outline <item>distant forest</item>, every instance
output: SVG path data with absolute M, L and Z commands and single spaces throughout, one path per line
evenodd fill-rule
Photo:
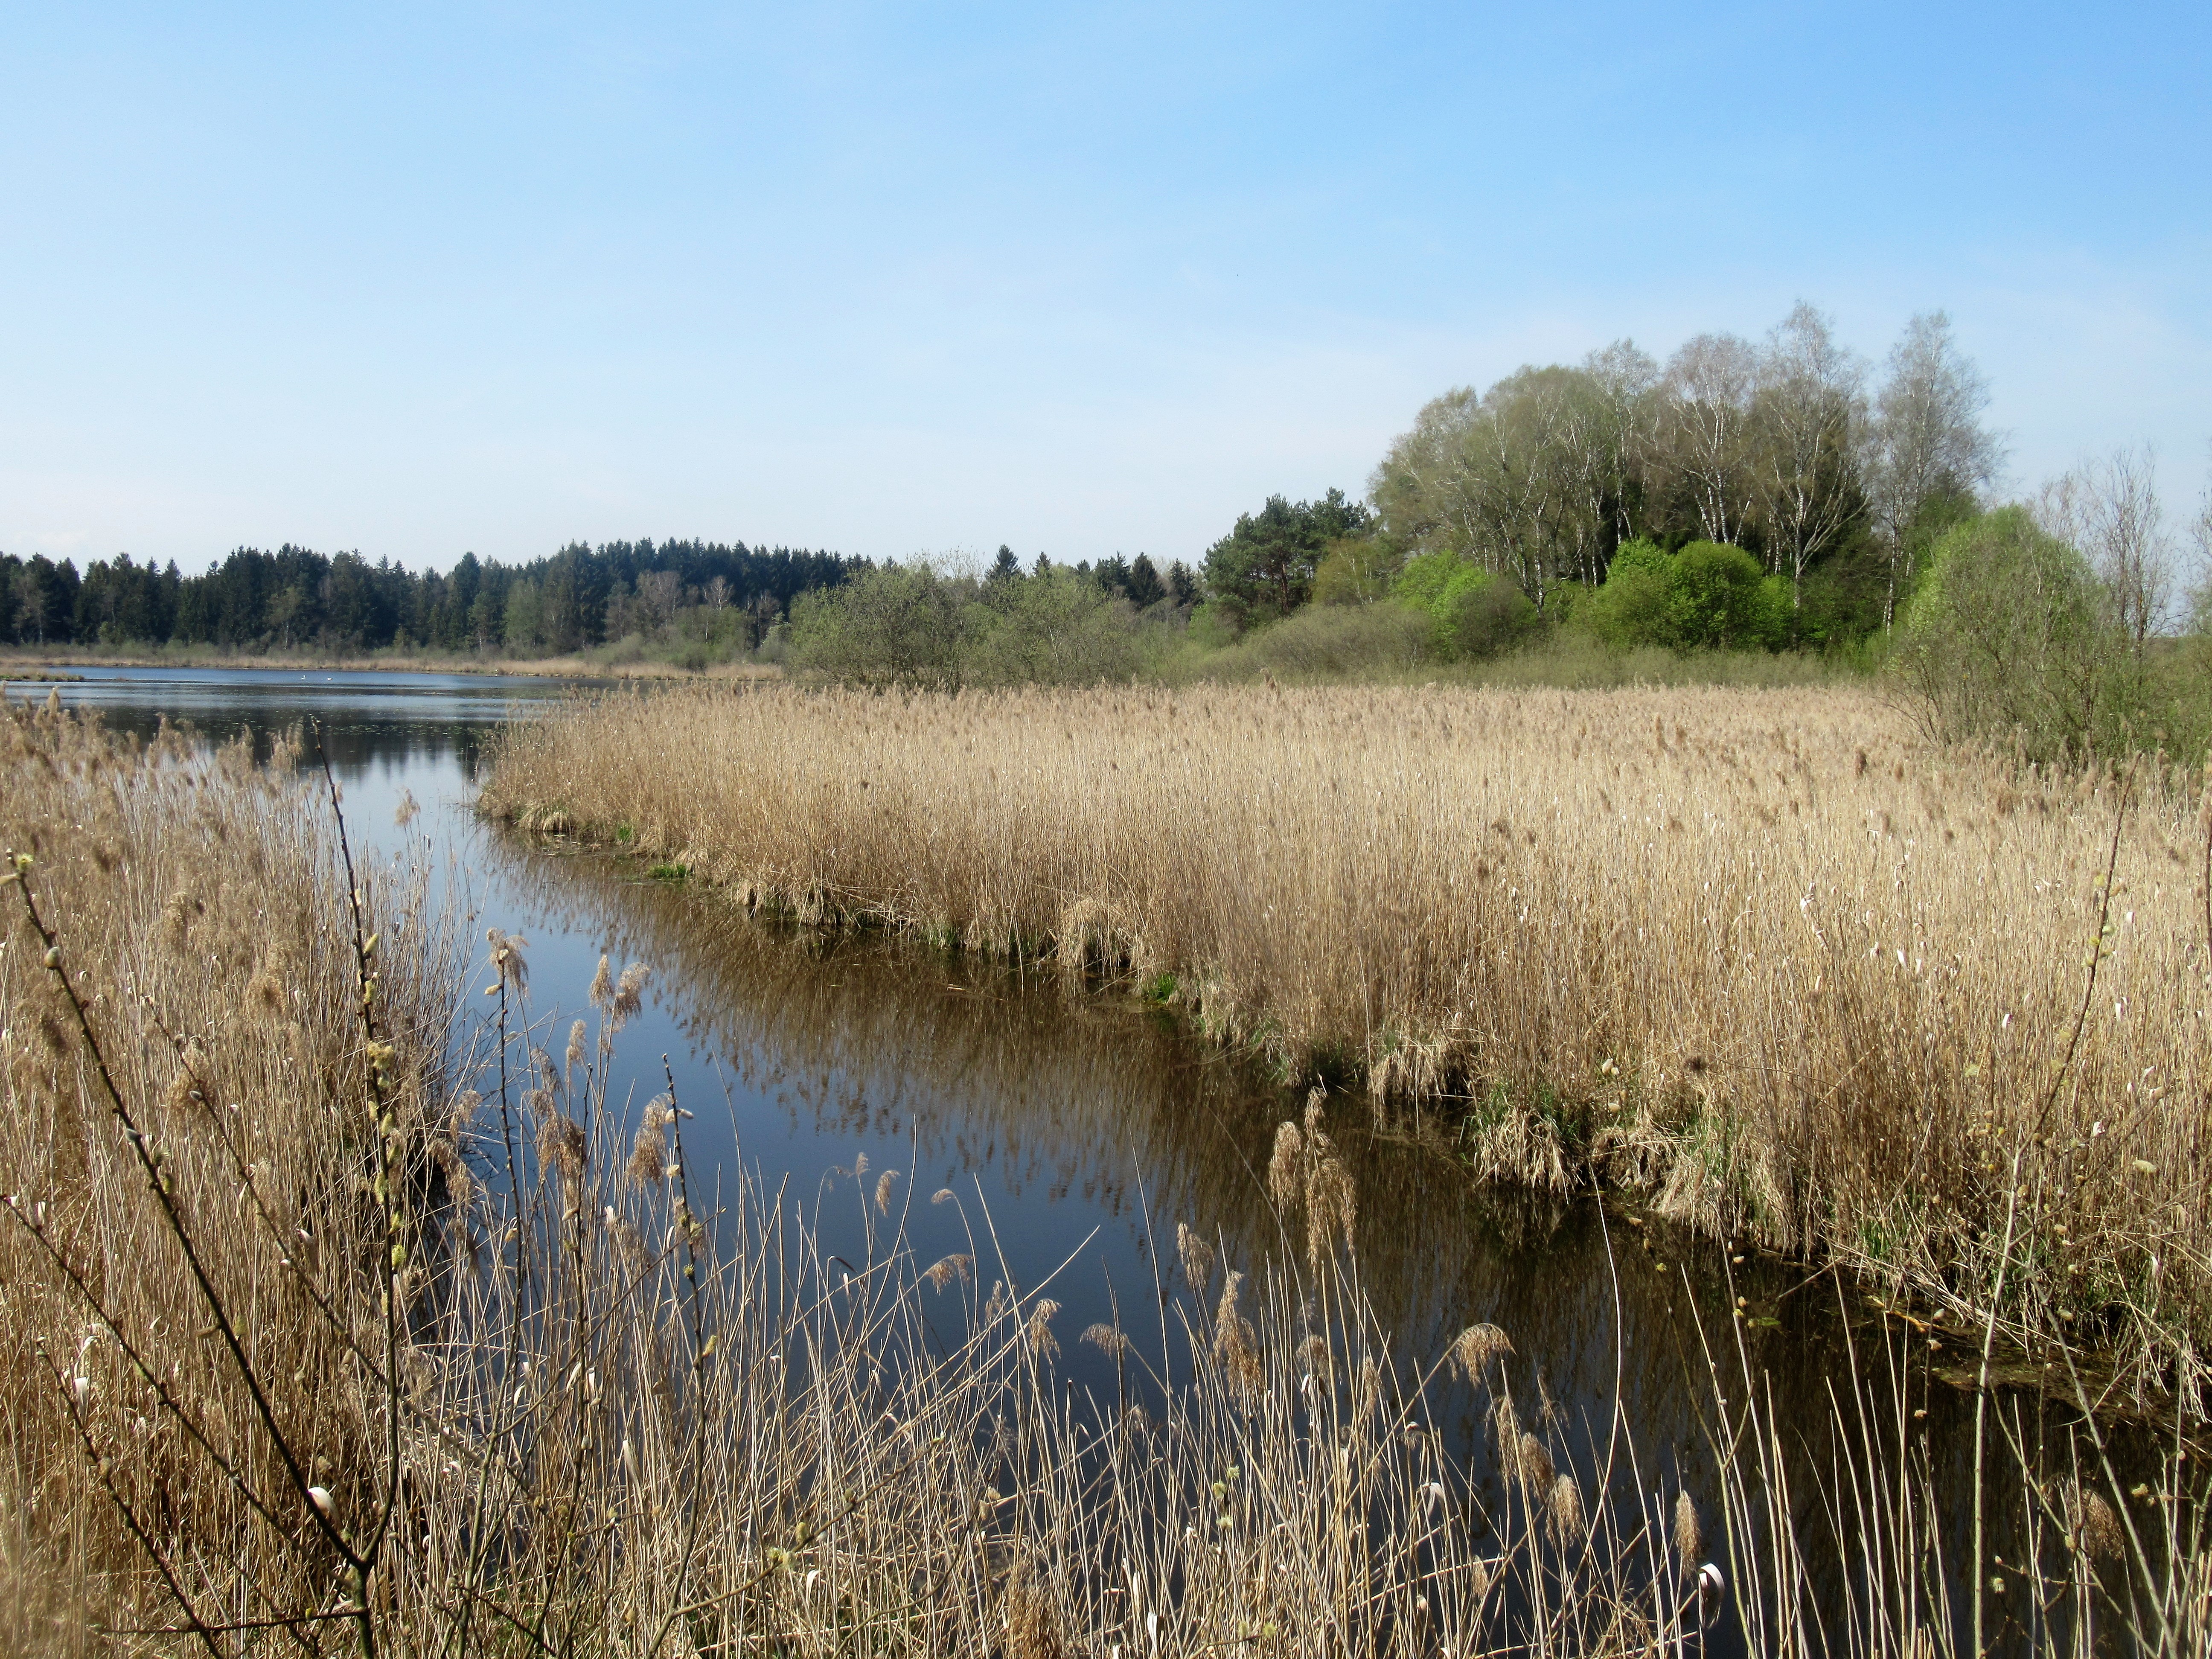
M 135 562 L 127 554 L 91 563 L 81 574 L 71 562 L 0 554 L 0 643 L 90 646 L 210 645 L 244 649 L 483 651 L 524 656 L 565 654 L 663 628 L 678 611 L 702 609 L 733 624 L 741 647 L 752 646 L 799 593 L 842 584 L 871 562 L 825 552 L 690 540 L 569 544 L 552 556 L 512 567 L 466 554 L 448 573 L 417 572 L 346 551 L 332 556 L 288 544 L 272 552 L 241 547 L 204 575 Z

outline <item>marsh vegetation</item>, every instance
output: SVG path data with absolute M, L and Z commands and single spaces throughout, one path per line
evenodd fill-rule
M 1942 747 L 1873 696 L 1845 692 L 1197 691 L 939 696 L 744 692 L 609 696 L 509 732 L 483 794 L 485 808 L 522 827 L 627 843 L 732 895 L 821 923 L 884 922 L 965 946 L 1144 985 L 1208 1036 L 1258 1055 L 1285 1078 L 1353 1083 L 1376 1103 L 1450 1115 L 1476 1174 L 1563 1189 L 1593 1181 L 1651 1194 L 1664 1213 L 1830 1259 L 1959 1317 L 2093 1344 L 2125 1357 L 2131 1386 L 2197 1397 L 2209 1322 L 2202 1109 L 2212 1068 L 2205 792 L 2197 774 L 2154 763 L 2059 772 L 2007 752 Z
M 2203 1640 L 2206 1560 L 2175 1456 L 2118 1462 L 2093 1420 L 2000 1397 L 1984 1439 L 1992 1466 L 2030 1468 L 2001 1516 L 1973 1506 L 1968 1561 L 2001 1536 L 2008 1580 L 1950 1574 L 1967 1521 L 1915 1437 L 1924 1378 L 1902 1348 L 1867 1354 L 1864 1387 L 1839 1399 L 1813 1466 L 1822 1497 L 1793 1495 L 1805 1434 L 1766 1405 L 1741 1334 L 1711 1333 L 1711 1477 L 1688 1490 L 1636 1420 L 1630 1391 L 1568 1413 L 1517 1361 L 1530 1336 L 1482 1322 L 1419 1354 L 1378 1322 L 1364 1288 L 1358 1187 L 1316 1106 L 1285 1113 L 1261 1188 L 1280 1248 L 1238 1258 L 1203 1215 L 1159 1219 L 1158 1297 L 1082 1332 L 1060 1327 L 1054 1263 L 1008 1257 L 982 1210 L 854 1162 L 808 1203 L 687 1155 L 685 1099 L 623 1100 L 619 1032 L 637 1013 L 644 972 L 604 963 L 581 1020 L 555 1027 L 533 1012 L 523 945 L 495 932 L 476 977 L 408 871 L 348 862 L 327 776 L 286 744 L 261 769 L 246 750 L 120 739 L 55 709 L 9 713 L 4 834 L 11 858 L 0 973 L 4 1070 L 5 1638 L 19 1651 L 1084 1652 L 1626 1652 L 1743 1638 L 1778 1651 L 2080 1650 L 2100 1630 L 2138 1650 L 2181 1654 Z M 964 1248 L 917 1255 L 911 1223 L 920 1209 L 963 1215 Z M 1047 932 L 1097 969 L 1123 934 Z M 763 697 L 757 709 L 788 727 L 810 705 L 853 728 L 854 710 Z M 818 1243 L 833 1209 L 866 1243 L 835 1256 Z M 488 1012 L 473 1049 L 452 1021 L 465 991 Z M 875 704 L 888 720 L 946 719 L 944 706 Z

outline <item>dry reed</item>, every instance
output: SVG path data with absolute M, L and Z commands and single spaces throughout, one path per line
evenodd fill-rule
M 617 1030 L 635 1011 L 640 975 L 602 975 L 593 1034 L 554 1059 L 530 1010 L 521 942 L 490 938 L 491 1048 L 447 1073 L 452 960 L 389 873 L 356 872 L 374 934 L 362 936 L 312 791 L 244 760 L 117 743 L 61 715 L 9 714 L 0 836 L 30 856 L 0 940 L 2 1216 L 0 1635 L 14 1651 L 985 1655 L 1404 1652 L 1598 1654 L 1680 1650 L 1705 1622 L 1741 1618 L 1765 1650 L 1889 1655 L 1956 1650 L 1925 1464 L 1854 1456 L 1828 1477 L 1902 1496 L 1912 1524 L 1873 1533 L 1838 1511 L 1834 1534 L 1873 1536 L 1882 1580 L 1838 1635 L 1807 1597 L 1815 1565 L 1776 1474 L 1801 1430 L 1763 1416 L 1747 1374 L 1715 1416 L 1731 1606 L 1683 1556 L 1679 1496 L 1639 1460 L 1621 1404 L 1583 1440 L 1514 1407 L 1505 1333 L 1480 1327 L 1458 1342 L 1522 1478 L 1491 1498 L 1435 1414 L 1446 1354 L 1415 1364 L 1375 1323 L 1331 1182 L 1294 1183 L 1320 1243 L 1306 1260 L 1229 1267 L 1195 1226 L 1177 1229 L 1188 1288 L 1162 1296 L 1158 1334 L 1088 1332 L 1145 1402 L 1096 1401 L 1055 1373 L 1047 1283 L 1023 1284 L 984 1224 L 969 1257 L 924 1271 L 860 1163 L 823 1202 L 849 1204 L 869 1239 L 857 1262 L 823 1256 L 806 1212 L 734 1170 L 707 1200 L 687 1164 L 673 1085 L 632 1121 L 610 1105 Z M 2138 1647 L 2178 1656 L 2203 1638 L 2207 1558 L 2169 1480 L 2145 1508 L 2086 1463 L 2045 1541 L 2054 1579 L 2021 1603 L 2042 1620 L 2033 1652 L 2087 1650 L 2099 1553 L 2125 1577 Z M 231 1358 L 209 1335 L 210 1308 L 245 1334 Z M 53 955 L 32 948 L 31 884 Z M 534 1130 L 552 1155 L 532 1165 L 516 1149 Z M 116 1119 L 148 1125 L 144 1146 L 108 1132 Z
M 2212 1310 L 2207 1104 L 2212 1081 L 2212 946 L 2202 886 L 2212 830 L 2201 781 L 2157 766 L 2070 775 L 1929 745 L 1872 695 L 1853 690 L 1536 692 L 1266 689 L 891 696 L 781 690 L 612 696 L 509 730 L 482 799 L 484 810 L 527 830 L 614 841 L 804 921 L 877 921 L 969 947 L 1136 976 L 1209 1033 L 1267 1057 L 1288 1078 L 1341 1069 L 1383 1098 L 1456 1105 L 1475 1170 L 1559 1189 L 1594 1178 L 1644 1194 L 1659 1212 L 1788 1251 L 1837 1256 L 1957 1321 L 2098 1346 L 2195 1405 Z

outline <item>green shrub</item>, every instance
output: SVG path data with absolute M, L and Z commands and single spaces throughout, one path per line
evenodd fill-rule
M 891 564 L 867 572 L 839 587 L 809 591 L 794 598 L 790 609 L 789 664 L 797 673 L 864 685 L 912 684 L 955 690 L 961 684 L 967 606 L 975 582 L 942 574 L 925 562 L 906 566 Z
M 1425 613 L 1387 600 L 1372 605 L 1309 607 L 1279 623 L 1253 630 L 1237 644 L 1221 651 L 1188 653 L 1171 665 L 1176 673 L 1231 679 L 1257 678 L 1263 673 L 1279 678 L 1302 680 L 1404 676 L 1419 667 L 1425 658 L 1434 623 Z
M 1671 557 L 1666 617 L 1673 638 L 1664 641 L 1680 650 L 1725 648 L 1765 642 L 1759 637 L 1762 620 L 1761 586 L 1764 573 L 1758 561 L 1741 548 L 1702 540 L 1688 544 Z
M 1057 568 L 988 585 L 983 603 L 975 607 L 963 656 L 963 679 L 973 684 L 1088 684 L 1127 679 L 1141 666 L 1139 617 L 1130 603 L 1066 568 Z
M 1538 622 L 1536 611 L 1516 585 L 1446 550 L 1410 560 L 1391 587 L 1391 597 L 1398 605 L 1419 611 L 1431 620 L 1428 648 L 1431 655 L 1442 661 L 1486 659 L 1522 642 Z
M 1647 539 L 1624 542 L 1613 556 L 1604 583 L 1574 608 L 1577 623 L 1617 651 L 1655 646 L 1677 651 L 1782 649 L 1792 642 L 1796 626 L 1796 595 L 1786 580 L 1766 574 L 1757 560 L 1737 546 L 1694 541 L 1671 556 Z
M 2027 508 L 2012 505 L 1959 526 L 1940 538 L 1900 621 L 1893 667 L 1912 693 L 1924 726 L 1941 738 L 1994 737 L 2014 741 L 2031 759 L 2049 760 L 2121 750 L 2146 737 L 2141 676 L 2088 563 L 2075 549 L 2037 526 Z

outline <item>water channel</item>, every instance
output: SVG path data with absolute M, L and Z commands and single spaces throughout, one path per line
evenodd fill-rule
M 487 740 L 501 721 L 554 708 L 571 688 L 547 680 L 484 676 L 111 668 L 59 687 L 63 702 L 143 732 L 167 718 L 217 741 L 316 722 L 343 788 L 350 829 L 385 850 L 426 852 L 464 902 L 477 961 L 487 926 L 527 939 L 532 1017 L 562 1030 L 584 1004 L 599 954 L 652 967 L 646 1011 L 618 1039 L 633 1111 L 659 1088 L 663 1053 L 696 1119 L 687 1148 L 699 1164 L 746 1167 L 812 1200 L 864 1153 L 874 1170 L 899 1170 L 912 1244 L 922 1261 L 969 1247 L 960 1216 L 988 1213 L 1008 1270 L 1026 1290 L 1051 1273 L 1071 1386 L 1110 1380 L 1111 1367 L 1072 1339 L 1092 1321 L 1132 1316 L 1177 1275 L 1170 1256 L 1178 1221 L 1220 1237 L 1229 1260 L 1249 1267 L 1279 1243 L 1263 1176 L 1276 1125 L 1303 1103 L 1109 988 L 1084 990 L 876 934 L 825 935 L 758 921 L 720 899 L 599 856 L 536 846 L 479 823 L 471 805 Z M 1436 1143 L 1375 1130 L 1364 1103 L 1339 1097 L 1328 1111 L 1358 1183 L 1359 1269 L 1378 1317 L 1408 1363 L 1430 1364 L 1468 1324 L 1487 1320 L 1510 1334 L 1516 1395 L 1556 1401 L 1579 1464 L 1617 1405 L 1636 1436 L 1646 1487 L 1713 1489 L 1711 1343 L 1735 1376 L 1737 1341 L 1784 1421 L 1802 1423 L 1815 1469 L 1835 1395 L 1884 1335 L 1831 1277 L 1752 1254 L 1745 1261 L 1597 1205 L 1474 1186 Z M 1940 1493 L 1963 1494 L 1971 1478 L 1971 1396 L 1935 1375 L 1968 1358 L 1920 1352 L 1911 1384 Z M 1480 1396 L 1445 1393 L 1445 1428 L 1468 1458 L 1487 1463 Z M 824 1205 L 830 1249 L 842 1213 L 858 1232 L 862 1195 L 848 1180 L 849 1206 Z M 2016 1522 L 1999 1516 L 1997 1551 L 2011 1547 Z M 422 810 L 404 828 L 396 821 L 410 797 Z M 963 1206 L 926 1202 L 950 1186 Z

